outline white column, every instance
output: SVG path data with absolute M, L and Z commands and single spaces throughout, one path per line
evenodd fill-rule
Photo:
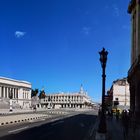
M 5 99 L 5 85 L 3 88 L 3 96 Z
M 60 97 L 59 95 L 58 98 L 58 102 L 59 104 Z
M 9 87 L 7 87 L 7 98 L 9 98 Z
M 15 98 L 14 95 L 14 88 L 12 88 L 13 98 L 14 99 Z

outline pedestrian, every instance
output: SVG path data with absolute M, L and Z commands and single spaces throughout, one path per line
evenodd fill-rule
M 116 121 L 119 121 L 120 115 L 120 111 L 118 110 L 116 110 Z
M 111 110 L 110 117 L 112 121 L 113 118 L 113 110 Z
M 129 121 L 132 117 L 132 112 L 129 108 L 128 111 Z
M 126 137 L 128 134 L 129 120 L 129 118 L 127 110 L 123 110 L 122 113 L 122 118 L 121 116 L 122 122 L 122 124 L 124 136 L 126 139 Z
M 98 113 L 99 118 L 101 115 L 101 108 L 99 108 Z

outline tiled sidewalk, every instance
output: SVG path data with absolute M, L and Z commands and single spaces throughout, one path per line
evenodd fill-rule
M 122 123 L 121 125 L 121 120 L 119 120 L 117 121 L 114 117 L 113 119 L 109 118 L 108 117 L 106 123 L 107 121 L 107 130 L 108 136 L 107 140 L 124 140 L 123 132 Z
M 106 119 L 107 129 L 107 133 L 105 134 L 106 140 L 125 140 L 123 134 L 123 130 L 121 122 L 121 120 L 117 121 L 114 116 L 114 118 L 112 118 L 112 119 L 107 116 Z M 92 131 L 92 135 L 93 134 L 91 139 L 89 140 L 102 140 L 105 138 L 100 138 L 97 136 L 101 134 L 98 134 L 97 129 L 98 131 L 99 119 L 100 118 L 98 118 L 95 126 L 93 128 L 95 129 Z M 130 138 L 128 139 L 127 137 L 126 140 L 130 140 Z

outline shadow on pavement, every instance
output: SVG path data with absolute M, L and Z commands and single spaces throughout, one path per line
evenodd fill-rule
M 36 139 L 41 140 L 85 140 L 89 132 L 89 130 L 94 124 L 96 120 L 97 116 L 96 115 L 80 114 L 79 114 L 74 116 L 62 119 L 52 122 L 45 122 L 45 124 L 39 126 L 33 127 L 35 128 L 30 128 L 23 131 L 15 134 L 11 134 L 0 138 L 0 140 L 28 140 L 28 139 L 32 140 Z

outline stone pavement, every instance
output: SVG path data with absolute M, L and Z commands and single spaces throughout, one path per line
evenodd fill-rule
M 106 123 L 107 121 L 107 139 L 110 140 L 124 140 L 123 132 L 123 128 L 122 125 L 121 120 L 119 120 L 117 121 L 114 117 L 113 119 L 109 118 L 108 117 Z
M 140 139 L 139 136 L 138 137 L 136 133 L 134 133 L 134 128 L 133 130 L 132 123 L 131 125 L 129 121 L 128 133 L 125 138 L 124 134 L 123 129 L 122 123 L 120 118 L 118 121 L 114 118 L 112 120 L 109 118 L 107 118 L 108 135 L 108 140 L 138 140 Z
M 130 138 L 133 138 L 128 136 L 126 139 L 124 139 L 123 130 L 123 128 L 121 122 L 121 120 L 119 120 L 117 121 L 114 116 L 112 119 L 107 116 L 106 118 L 107 128 L 107 133 L 102 137 L 98 132 L 99 120 L 99 116 L 98 118 L 94 126 L 93 125 L 92 136 L 89 140 L 134 140 Z M 130 133 L 129 136 L 131 133 L 130 131 Z
M 31 109 L 13 109 L 13 111 L 11 112 L 9 112 L 9 109 L 0 109 L 0 126 L 2 126 L 12 124 L 19 123 L 23 122 L 30 121 L 37 119 L 40 119 L 49 118 L 53 115 L 51 114 L 59 114 L 64 115 L 68 114 L 67 112 L 59 110 L 48 110 L 43 108 L 39 108 L 35 111 Z M 44 112 L 45 110 L 45 113 L 42 113 L 42 111 Z

